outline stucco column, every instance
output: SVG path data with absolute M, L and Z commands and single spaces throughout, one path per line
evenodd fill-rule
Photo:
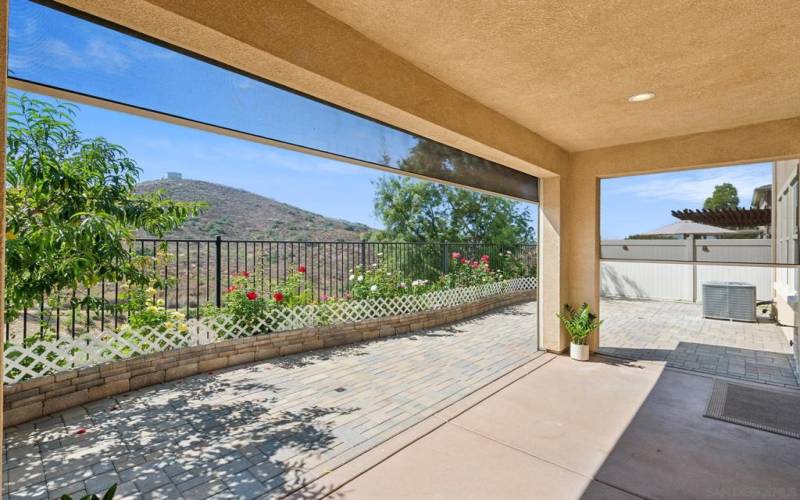
M 551 352 L 562 352 L 569 347 L 569 339 L 556 316 L 565 301 L 567 289 L 567 273 L 565 268 L 566 262 L 562 232 L 562 211 L 563 183 L 561 177 L 547 177 L 540 180 L 539 253 L 539 319 L 540 347 Z
M 591 309 L 602 318 L 600 307 L 600 264 L 599 260 L 600 238 L 600 198 L 599 194 L 600 182 L 598 176 L 578 174 L 571 172 L 566 178 L 561 190 L 564 195 L 562 203 L 562 243 L 566 264 L 566 302 L 576 307 L 585 302 L 590 305 Z M 590 338 L 590 350 L 594 352 L 599 348 L 599 332 Z
M 0 137 L 2 137 L 2 147 L 0 147 L 0 325 L 4 325 L 4 306 L 5 264 L 5 173 L 6 103 L 7 81 L 7 64 L 8 0 L 0 0 Z M 3 435 L 3 391 L 0 389 L 0 447 L 2 447 Z M 3 343 L 0 341 L 0 374 L 4 374 L 3 358 Z M 3 484 L 2 469 L 2 456 L 0 456 L 0 484 Z

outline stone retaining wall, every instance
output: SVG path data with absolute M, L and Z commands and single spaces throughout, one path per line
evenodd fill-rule
M 8 427 L 100 399 L 191 375 L 286 355 L 365 341 L 443 325 L 478 315 L 493 309 L 536 299 L 536 289 L 505 293 L 447 309 L 373 319 L 354 323 L 279 332 L 172 350 L 58 373 L 4 386 L 3 425 Z

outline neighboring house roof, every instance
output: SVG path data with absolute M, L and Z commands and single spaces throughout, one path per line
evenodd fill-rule
M 760 209 L 767 208 L 767 209 L 771 208 L 772 198 L 772 184 L 767 184 L 762 186 L 758 187 L 753 190 L 753 195 L 751 203 L 751 208 L 756 208 Z
M 641 233 L 641 235 L 652 236 L 685 235 L 711 235 L 732 234 L 736 233 L 736 231 L 688 221 L 679 221 L 645 233 Z
M 771 208 L 752 208 L 748 209 L 740 208 L 734 209 L 707 209 L 693 210 L 689 209 L 681 210 L 674 210 L 671 212 L 674 217 L 683 221 L 689 221 L 701 224 L 706 224 L 712 226 L 734 228 L 746 228 L 767 226 L 771 225 Z

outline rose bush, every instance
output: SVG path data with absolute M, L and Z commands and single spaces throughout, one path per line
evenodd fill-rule
M 307 266 L 300 265 L 282 281 L 260 288 L 247 272 L 232 276 L 232 285 L 227 289 L 223 298 L 223 306 L 220 310 L 210 306 L 204 307 L 201 316 L 213 316 L 223 314 L 231 320 L 231 325 L 240 324 L 256 333 L 267 333 L 276 328 L 270 313 L 274 309 L 316 305 L 316 322 L 321 325 L 330 324 L 344 304 L 351 301 L 386 299 L 408 295 L 422 295 L 444 289 L 476 286 L 500 281 L 510 278 L 505 273 L 492 268 L 489 255 L 484 255 L 476 260 L 465 259 L 460 252 L 453 252 L 450 256 L 450 271 L 434 280 L 414 278 L 401 275 L 378 253 L 378 261 L 366 267 L 357 266 L 349 271 L 347 291 L 342 297 L 331 297 L 323 294 L 316 301 L 307 280 Z
M 450 272 L 441 276 L 440 281 L 443 288 L 455 288 L 482 285 L 499 281 L 506 279 L 503 273 L 492 269 L 490 265 L 490 258 L 487 254 L 482 256 L 477 260 L 470 260 L 462 257 L 460 253 L 455 252 L 451 255 Z
M 263 295 L 256 288 L 249 278 L 249 273 L 233 274 L 231 283 L 223 299 L 224 311 L 248 330 L 257 330 L 267 319 L 267 302 Z
M 312 304 L 314 301 L 311 289 L 307 286 L 306 273 L 306 267 L 301 265 L 282 282 L 275 283 L 269 286 L 272 298 L 269 307 L 294 307 Z

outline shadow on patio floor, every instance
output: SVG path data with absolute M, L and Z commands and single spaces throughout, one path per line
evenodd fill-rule
M 598 352 L 607 356 L 628 359 L 666 362 L 668 366 L 698 372 L 779 386 L 796 388 L 800 387 L 795 376 L 795 360 L 789 354 L 690 342 L 679 342 L 675 349 L 646 349 L 611 347 L 601 347 Z

